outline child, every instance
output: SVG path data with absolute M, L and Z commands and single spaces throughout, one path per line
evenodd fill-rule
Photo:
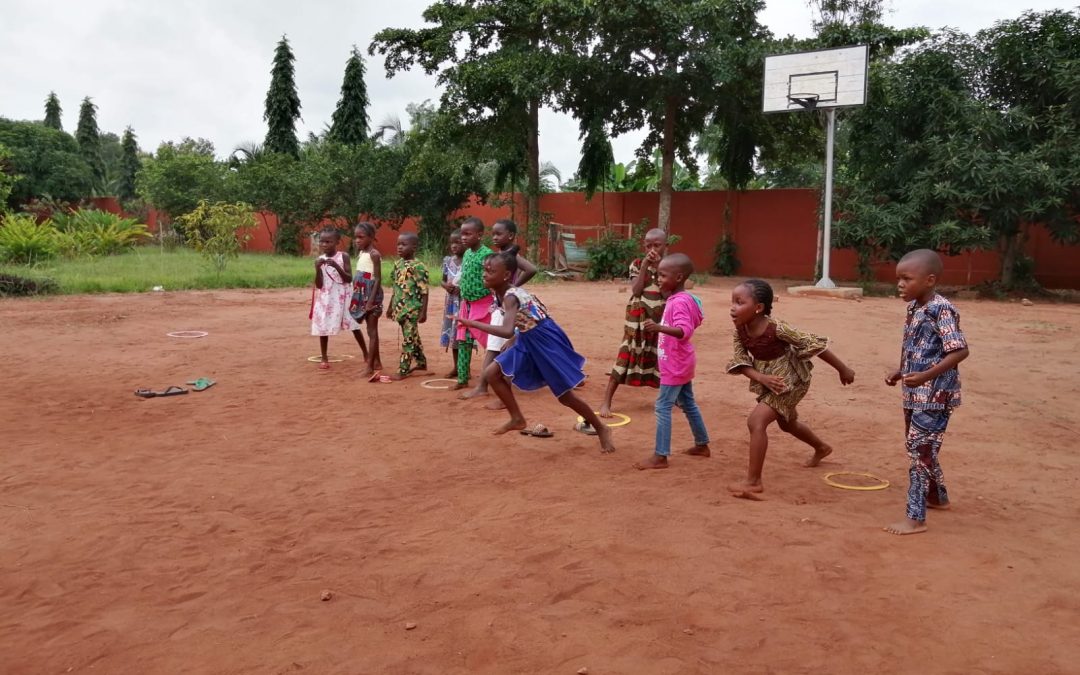
M 611 417 L 612 400 L 616 390 L 622 384 L 637 387 L 660 387 L 660 378 L 657 368 L 657 347 L 658 333 L 643 331 L 643 322 L 647 320 L 654 322 L 662 320 L 665 306 L 664 300 L 657 282 L 657 266 L 666 253 L 667 234 L 661 229 L 650 229 L 644 237 L 645 258 L 632 261 L 629 270 L 632 295 L 626 307 L 623 340 L 619 347 L 616 361 L 610 372 L 609 380 L 599 412 L 601 417 Z
M 515 242 L 517 231 L 517 225 L 511 219 L 499 219 L 492 225 L 492 241 L 494 248 L 494 252 L 507 252 L 516 256 L 518 270 L 511 281 L 512 286 L 521 287 L 535 275 L 537 269 L 532 263 L 520 254 L 520 248 Z M 507 340 L 490 334 L 487 338 L 487 348 L 483 365 L 483 370 L 487 368 L 495 358 L 506 346 Z M 501 325 L 504 319 L 502 310 L 496 307 L 491 312 L 491 325 Z M 501 401 L 495 400 L 484 407 L 493 410 L 504 409 Z M 487 385 L 486 380 L 482 377 L 477 389 L 480 395 L 485 394 Z
M 423 371 L 427 369 L 427 363 L 419 333 L 418 324 L 426 322 L 428 301 L 428 273 L 424 264 L 414 259 L 419 240 L 417 234 L 405 231 L 398 236 L 397 251 L 399 258 L 395 263 L 392 274 L 394 288 L 387 316 L 390 320 L 396 320 L 401 326 L 403 341 L 398 373 L 390 377 L 394 380 L 401 380 L 415 371 Z
M 585 359 L 575 351 L 568 337 L 549 315 L 543 304 L 525 290 L 511 286 L 510 281 L 517 269 L 516 255 L 508 253 L 491 254 L 484 262 L 484 285 L 492 290 L 508 321 L 503 325 L 495 325 L 471 319 L 460 319 L 469 328 L 505 338 L 515 337 L 513 344 L 500 354 L 483 374 L 490 386 L 509 411 L 510 420 L 492 432 L 497 435 L 526 428 L 526 421 L 514 397 L 509 381 L 523 390 L 534 390 L 546 385 L 563 405 L 572 409 L 597 430 L 602 452 L 614 452 L 610 429 L 603 425 L 590 406 L 575 394 L 574 388 L 586 378 L 582 370 Z
M 730 314 L 735 327 L 734 338 L 734 357 L 728 366 L 728 373 L 742 374 L 751 380 L 750 390 L 757 395 L 758 404 L 748 419 L 750 434 L 749 464 L 746 481 L 728 487 L 734 496 L 752 498 L 763 490 L 761 476 L 768 443 L 766 429 L 773 421 L 777 421 L 781 429 L 814 448 L 815 454 L 804 464 L 808 467 L 817 466 L 833 449 L 798 419 L 796 407 L 808 391 L 813 366 L 811 359 L 816 355 L 837 370 L 842 385 L 854 382 L 854 372 L 829 350 L 827 338 L 799 331 L 771 317 L 773 290 L 766 281 L 749 278 L 733 290 Z
M 690 338 L 703 319 L 700 300 L 685 291 L 685 282 L 694 271 L 690 258 L 682 253 L 663 257 L 658 266 L 656 280 L 666 300 L 661 323 L 645 318 L 641 325 L 646 334 L 658 336 L 657 353 L 660 376 L 659 393 L 655 406 L 657 424 L 656 429 L 654 454 L 634 466 L 639 469 L 667 469 L 671 440 L 671 411 L 676 402 L 681 407 L 691 427 L 695 445 L 684 454 L 708 457 L 710 453 L 708 433 L 693 394 L 692 383 L 697 358 Z
M 329 336 L 336 335 L 342 330 L 351 330 L 366 358 L 367 354 L 359 331 L 360 327 L 352 318 L 346 310 L 349 296 L 349 286 L 348 281 L 351 277 L 350 262 L 348 254 L 336 250 L 340 240 L 340 235 L 334 228 L 327 228 L 320 232 L 319 241 L 320 254 L 315 262 L 315 273 L 313 294 L 309 317 L 312 323 L 311 334 L 320 337 L 321 360 L 319 366 L 320 371 L 326 371 L 330 368 L 327 352 Z
M 460 230 L 455 230 L 450 234 L 449 241 L 450 255 L 444 257 L 442 265 L 442 280 L 441 285 L 446 293 L 444 305 L 444 315 L 440 337 L 440 347 L 451 350 L 455 367 L 446 377 L 456 380 L 457 374 L 456 367 L 458 356 L 455 321 L 452 317 L 458 313 L 460 298 L 459 287 L 463 248 Z
M 957 365 L 969 356 L 968 344 L 959 324 L 959 315 L 955 307 L 934 290 L 943 265 L 940 257 L 934 250 L 922 249 L 905 254 L 896 267 L 899 296 L 909 302 L 902 344 L 900 367 L 885 378 L 886 385 L 893 386 L 901 380 L 906 428 L 906 447 L 910 462 L 906 520 L 886 527 L 886 531 L 899 535 L 926 532 L 926 508 L 948 509 L 950 505 L 938 456 L 944 435 L 953 409 L 961 404 L 961 387 Z
M 460 318 L 472 319 L 471 323 L 489 324 L 493 300 L 492 292 L 484 285 L 483 260 L 493 252 L 481 242 L 484 230 L 483 221 L 476 217 L 470 217 L 463 222 L 460 229 L 462 243 L 464 250 L 460 283 L 461 305 L 458 312 Z M 463 321 L 459 321 L 457 333 L 458 344 L 457 381 L 453 389 L 457 390 L 465 388 L 469 382 L 472 355 L 475 345 L 479 344 L 482 350 L 486 351 L 487 339 L 487 332 L 474 328 L 470 330 Z M 486 393 L 486 384 L 482 392 L 475 390 L 462 394 L 460 398 L 469 398 Z
M 381 284 L 381 255 L 374 246 L 375 226 L 368 222 L 360 222 L 355 227 L 353 241 L 357 252 L 356 265 L 356 273 L 353 279 L 353 291 L 349 309 L 350 313 L 355 320 L 366 324 L 369 348 L 365 356 L 365 367 L 361 374 L 362 378 L 371 376 L 369 381 L 377 381 L 382 367 L 379 349 L 378 320 L 383 310 L 383 290 Z

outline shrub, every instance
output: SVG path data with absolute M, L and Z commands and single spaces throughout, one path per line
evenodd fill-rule
M 717 242 L 714 252 L 714 261 L 712 267 L 712 272 L 725 276 L 732 276 L 736 274 L 741 264 L 737 257 L 737 246 L 733 239 L 726 233 L 723 238 Z
M 33 216 L 25 214 L 6 215 L 0 223 L 0 261 L 22 264 L 30 264 L 53 257 L 56 252 L 55 231 L 49 220 L 39 224 Z
M 114 255 L 120 253 L 149 238 L 146 225 L 133 218 L 125 218 L 109 212 L 89 209 L 55 214 L 52 219 L 58 251 L 68 257 Z
M 57 285 L 53 280 L 45 278 L 36 280 L 8 274 L 0 274 L 0 297 L 23 297 L 55 292 L 57 291 Z
M 210 205 L 203 199 L 194 210 L 177 218 L 176 227 L 182 231 L 186 240 L 210 262 L 218 275 L 224 271 L 229 260 L 237 257 L 246 241 L 250 240 L 252 235 L 246 231 L 256 227 L 256 219 L 252 207 L 244 203 L 217 203 Z
M 609 230 L 603 232 L 598 239 L 591 239 L 585 243 L 589 262 L 586 277 L 591 280 L 617 278 L 625 277 L 630 263 L 640 255 L 640 244 L 637 238 L 624 238 Z

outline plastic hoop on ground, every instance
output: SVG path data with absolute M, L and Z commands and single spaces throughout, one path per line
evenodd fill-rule
M 354 355 L 341 355 L 339 356 L 329 356 L 327 360 L 330 363 L 337 363 L 341 362 L 345 360 L 354 358 Z M 321 356 L 315 355 L 317 356 L 311 356 L 307 358 L 307 361 L 312 362 L 318 362 L 322 361 Z
M 450 388 L 451 384 L 441 385 L 436 385 L 431 383 L 444 382 L 455 384 L 456 380 L 445 378 L 435 378 L 420 382 L 421 386 L 428 389 L 437 389 L 441 390 Z
M 624 426 L 631 422 L 631 418 L 625 414 L 617 413 L 610 413 L 614 417 L 620 418 L 620 421 L 615 423 L 609 423 L 605 422 L 605 426 L 612 428 Z M 577 420 L 580 423 L 584 422 L 584 418 L 578 415 Z M 595 411 L 597 415 L 599 415 L 599 411 Z
M 169 337 L 176 338 L 184 338 L 188 339 L 201 338 L 208 336 L 209 333 L 205 331 L 173 331 L 165 334 Z
M 889 481 L 869 473 L 859 472 L 835 472 L 824 475 L 824 481 L 830 486 L 841 489 L 859 491 L 875 491 L 884 489 L 890 486 Z M 849 485 L 831 480 L 835 476 L 853 476 L 866 478 L 878 481 L 879 485 L 863 486 Z

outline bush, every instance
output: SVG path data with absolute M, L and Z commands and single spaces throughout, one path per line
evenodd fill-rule
M 58 290 L 57 285 L 53 280 L 45 278 L 36 280 L 8 274 L 0 274 L 0 297 L 23 297 L 55 292 Z
M 125 218 L 112 213 L 96 210 L 82 210 L 57 214 L 51 219 L 56 231 L 55 237 L 58 251 L 66 257 L 116 255 L 149 238 L 146 225 L 133 218 Z
M 719 240 L 714 250 L 714 259 L 712 270 L 714 273 L 725 276 L 732 276 L 736 274 L 741 264 L 737 257 L 737 246 L 734 241 L 729 235 L 725 234 L 723 238 Z
M 628 268 L 631 262 L 640 256 L 641 245 L 636 237 L 624 238 L 609 230 L 602 233 L 598 239 L 591 239 L 586 242 L 586 247 L 589 264 L 586 275 L 589 280 L 620 278 L 626 277 Z
M 210 205 L 203 199 L 194 210 L 177 218 L 176 227 L 183 232 L 185 239 L 211 263 L 218 275 L 224 271 L 229 260 L 237 257 L 246 241 L 250 240 L 252 235 L 246 231 L 256 227 L 256 220 L 252 206 L 240 202 L 233 204 L 220 202 Z
M 55 231 L 49 220 L 39 224 L 33 216 L 22 214 L 5 216 L 0 224 L 0 261 L 22 264 L 30 264 L 53 257 L 56 253 Z

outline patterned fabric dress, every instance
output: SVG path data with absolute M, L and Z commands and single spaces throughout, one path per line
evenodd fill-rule
M 534 390 L 546 385 L 557 398 L 571 391 L 586 379 L 583 370 L 585 358 L 576 352 L 567 336 L 554 320 L 550 318 L 542 302 L 521 288 L 512 287 L 507 289 L 502 302 L 509 296 L 515 297 L 519 305 L 513 319 L 516 339 L 513 344 L 495 358 L 502 372 L 517 387 L 524 390 Z
M 373 258 L 368 251 L 359 251 L 356 257 L 351 300 L 349 306 L 349 311 L 352 317 L 358 321 L 364 320 L 368 314 L 377 318 L 382 314 L 384 297 L 381 280 L 375 278 Z M 374 300 L 370 312 L 366 312 L 364 308 L 368 298 L 374 295 Z
M 769 324 L 763 334 L 757 337 L 751 337 L 744 326 L 739 326 L 734 333 L 734 355 L 727 368 L 729 373 L 741 366 L 749 366 L 764 374 L 778 376 L 784 379 L 787 389 L 783 394 L 775 394 L 756 381 L 751 381 L 749 390 L 757 395 L 757 400 L 766 404 L 778 413 L 785 421 L 795 421 L 797 417 L 796 406 L 806 394 L 809 388 L 813 366 L 811 359 L 827 349 L 829 339 L 801 331 L 767 316 Z
M 446 294 L 440 338 L 440 346 L 444 348 L 456 347 L 455 322 L 451 317 L 457 314 L 460 303 L 460 292 Z M 449 255 L 444 257 L 442 265 L 442 274 L 445 281 L 457 286 L 460 282 L 462 259 Z
M 660 387 L 660 380 L 657 362 L 657 349 L 658 333 L 645 333 L 642 326 L 645 319 L 651 319 L 658 324 L 662 321 L 665 303 L 656 279 L 656 266 L 648 267 L 649 279 L 640 296 L 633 296 L 627 305 L 624 326 L 624 337 L 619 349 L 616 361 L 610 372 L 611 377 L 621 384 L 636 386 Z M 639 259 L 630 264 L 629 274 L 631 281 L 642 273 L 643 261 Z
M 311 321 L 311 336 L 333 336 L 344 330 L 356 330 L 360 327 L 346 310 L 349 302 L 350 286 L 347 280 L 343 279 L 337 270 L 325 264 L 320 269 L 322 280 L 322 288 L 314 288 L 309 317 Z M 338 252 L 331 258 L 344 269 L 344 252 Z
M 401 327 L 403 336 L 402 349 L 399 365 L 399 374 L 405 375 L 414 370 L 424 370 L 428 366 L 420 338 L 418 324 L 424 300 L 429 291 L 429 277 L 425 266 L 420 261 L 399 259 L 395 263 L 392 273 L 394 288 L 389 310 L 393 318 Z

